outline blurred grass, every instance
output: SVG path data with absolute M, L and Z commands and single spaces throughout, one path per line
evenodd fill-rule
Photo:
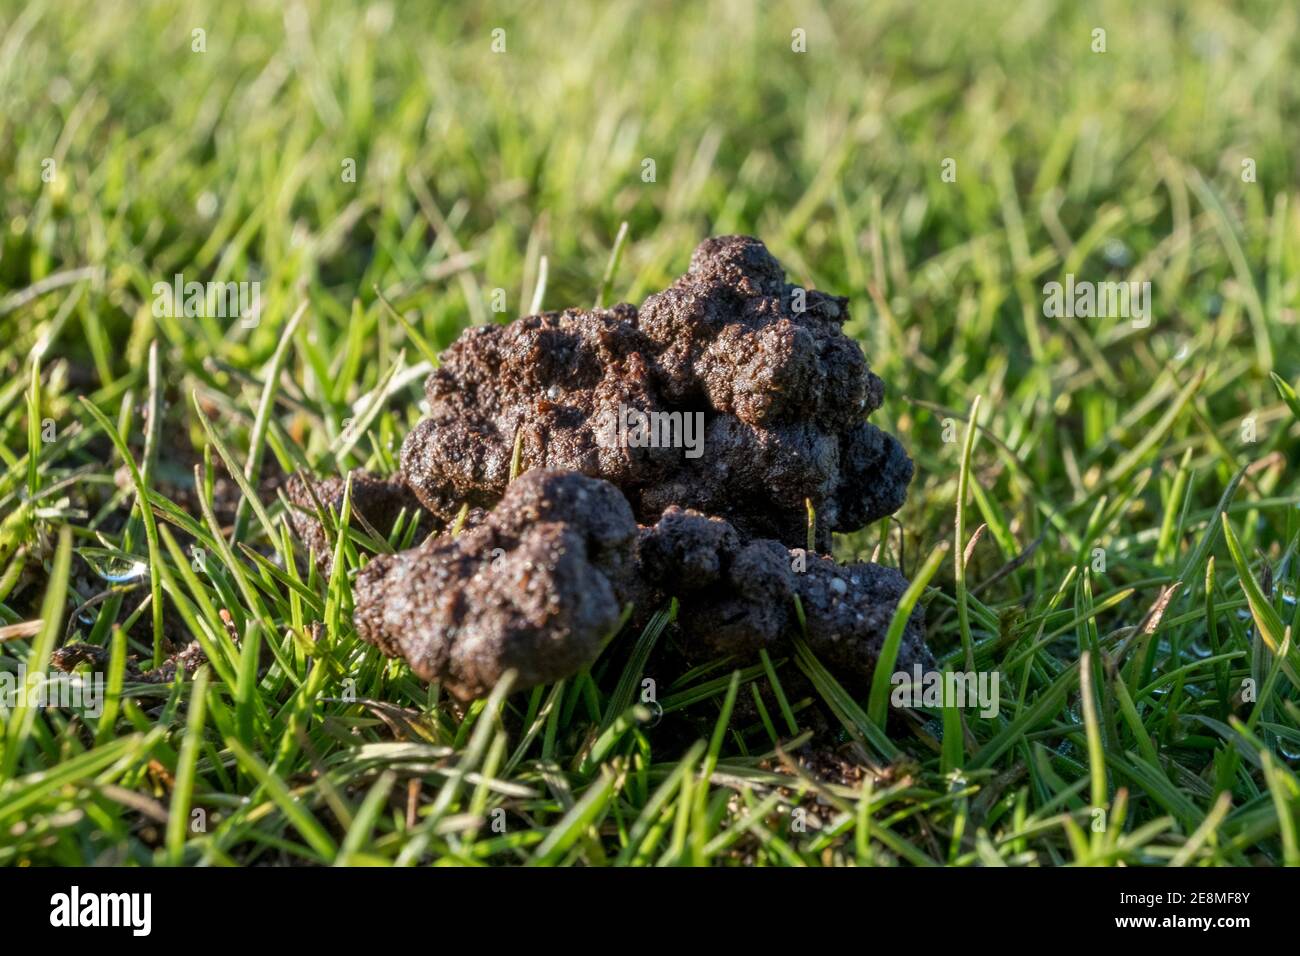
M 55 711 L 6 713 L 0 806 L 25 808 L 0 835 L 0 862 L 449 862 L 1280 863 L 1293 860 L 1300 725 L 1284 630 L 1296 617 L 1295 415 L 1270 375 L 1297 382 L 1300 210 L 1296 194 L 1300 10 L 1286 3 L 977 3 L 423 4 L 3 2 L 0 20 L 0 629 L 39 618 L 48 583 L 64 591 L 58 631 L 4 635 L 0 666 L 39 661 L 50 638 L 112 647 L 109 672 L 154 655 L 152 586 L 173 626 L 209 650 L 211 682 L 144 685 L 127 673 L 121 698 L 99 722 Z M 263 496 L 276 536 L 248 506 L 233 535 L 210 504 L 223 456 L 272 468 L 392 468 L 428 360 L 467 324 L 597 300 L 621 223 L 629 235 L 605 300 L 637 301 L 679 272 L 702 236 L 733 231 L 761 235 L 797 281 L 852 296 L 853 333 L 891 390 L 875 421 L 900 436 L 919 465 L 910 500 L 895 520 L 837 542 L 840 556 L 871 555 L 917 573 L 924 555 L 987 524 L 957 585 L 945 567 L 927 598 L 932 645 L 964 668 L 966 633 L 977 665 L 1003 674 L 1000 716 L 932 712 L 889 737 L 811 661 L 725 662 L 663 690 L 664 730 L 601 709 L 638 683 L 615 655 L 556 689 L 493 699 L 462 714 L 354 638 L 346 578 L 298 580 L 273 496 Z M 1064 276 L 1152 282 L 1154 322 L 1044 318 L 1041 285 Z M 154 317 L 152 287 L 179 272 L 189 279 L 261 282 L 260 322 Z M 798 753 L 817 710 L 843 722 L 843 749 L 870 782 L 825 779 Z M 733 705 L 806 668 L 822 700 L 791 700 L 742 724 Z M 981 396 L 962 535 L 955 528 L 964 421 Z M 140 468 L 136 485 L 80 396 L 106 414 Z M 63 584 L 55 544 L 66 529 L 76 554 Z M 114 584 L 102 575 L 137 562 L 155 572 Z M 210 823 L 185 832 L 169 815 L 193 807 Z M 262 641 L 276 663 L 260 675 L 247 648 Z M 174 542 L 182 529 L 208 557 L 201 563 Z M 278 553 L 281 567 L 255 560 L 245 543 Z M 159 541 L 142 519 L 141 498 L 159 518 Z M 1238 700 L 1244 677 L 1254 679 L 1258 703 Z M 293 313 L 307 307 L 278 356 Z

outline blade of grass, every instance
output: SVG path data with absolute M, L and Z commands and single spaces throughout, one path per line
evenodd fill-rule
M 890 689 L 896 661 L 905 629 L 917 602 L 938 569 L 949 547 L 948 542 L 942 541 L 934 548 L 905 591 L 896 608 L 882 645 L 880 655 L 873 672 L 867 711 L 868 718 L 877 728 L 885 728 L 890 698 Z M 969 657 L 973 661 L 973 653 Z

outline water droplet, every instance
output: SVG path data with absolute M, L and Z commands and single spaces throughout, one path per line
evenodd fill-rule
M 1132 255 L 1127 245 L 1121 240 L 1117 238 L 1110 238 L 1103 243 L 1102 255 L 1107 264 L 1113 268 L 1126 268 L 1132 263 Z

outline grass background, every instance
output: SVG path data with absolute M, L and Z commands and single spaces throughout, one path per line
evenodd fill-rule
M 5 2 L 0 18 L 0 669 L 42 671 L 57 647 L 77 639 L 103 646 L 110 697 L 102 717 L 16 706 L 0 710 L 0 863 L 73 863 L 1266 864 L 1300 863 L 1300 712 L 1292 647 L 1300 496 L 1294 472 L 1300 243 L 1296 6 L 1284 3 L 868 3 L 541 4 Z M 852 333 L 891 389 L 875 421 L 899 435 L 919 466 L 908 503 L 894 520 L 836 542 L 839 557 L 873 555 L 915 576 L 928 554 L 939 562 L 926 601 L 931 643 L 949 666 L 999 670 L 1001 714 L 931 709 L 885 730 L 800 651 L 764 662 L 722 660 L 659 685 L 660 718 L 631 706 L 672 625 L 622 637 L 588 675 L 461 709 L 358 640 L 350 627 L 348 577 L 300 576 L 270 480 L 293 467 L 392 469 L 431 356 L 468 324 L 597 300 L 622 222 L 629 232 L 605 299 L 637 301 L 681 271 L 701 237 L 733 231 L 761 235 L 797 281 L 852 296 Z M 1042 283 L 1064 277 L 1152 282 L 1153 323 L 1043 317 Z M 153 317 L 153 284 L 180 272 L 188 279 L 261 282 L 261 322 Z M 146 684 L 156 637 L 203 644 L 212 662 L 192 680 Z M 233 514 L 223 456 L 249 475 L 263 507 Z

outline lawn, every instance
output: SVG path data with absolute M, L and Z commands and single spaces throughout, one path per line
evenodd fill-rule
M 484 3 L 259 3 L 3 0 L 0 4 L 0 672 L 37 676 L 82 642 L 81 681 L 104 688 L 98 714 L 0 699 L 0 864 L 987 865 L 1300 865 L 1300 663 L 1290 633 L 1300 614 L 1300 483 L 1296 476 L 1300 371 L 1300 8 L 1288 3 L 910 3 Z M 931 705 L 873 720 L 881 701 L 852 697 L 805 651 L 680 668 L 671 609 L 615 638 L 590 671 L 551 686 L 463 705 L 358 639 L 351 622 L 351 561 L 322 576 L 289 531 L 277 484 L 287 472 L 394 471 L 427 372 L 463 328 L 549 309 L 642 299 L 681 272 L 700 239 L 729 232 L 761 236 L 798 283 L 851 297 L 850 331 L 890 390 L 872 421 L 901 438 L 918 471 L 897 516 L 835 542 L 836 555 L 933 572 L 924 594 L 929 642 L 946 667 L 999 675 L 997 710 Z M 1138 283 L 1150 308 L 1105 316 L 1052 307 L 1050 283 Z M 252 317 L 184 314 L 165 290 L 185 281 L 257 284 Z M 194 640 L 209 660 L 193 674 L 153 668 Z

